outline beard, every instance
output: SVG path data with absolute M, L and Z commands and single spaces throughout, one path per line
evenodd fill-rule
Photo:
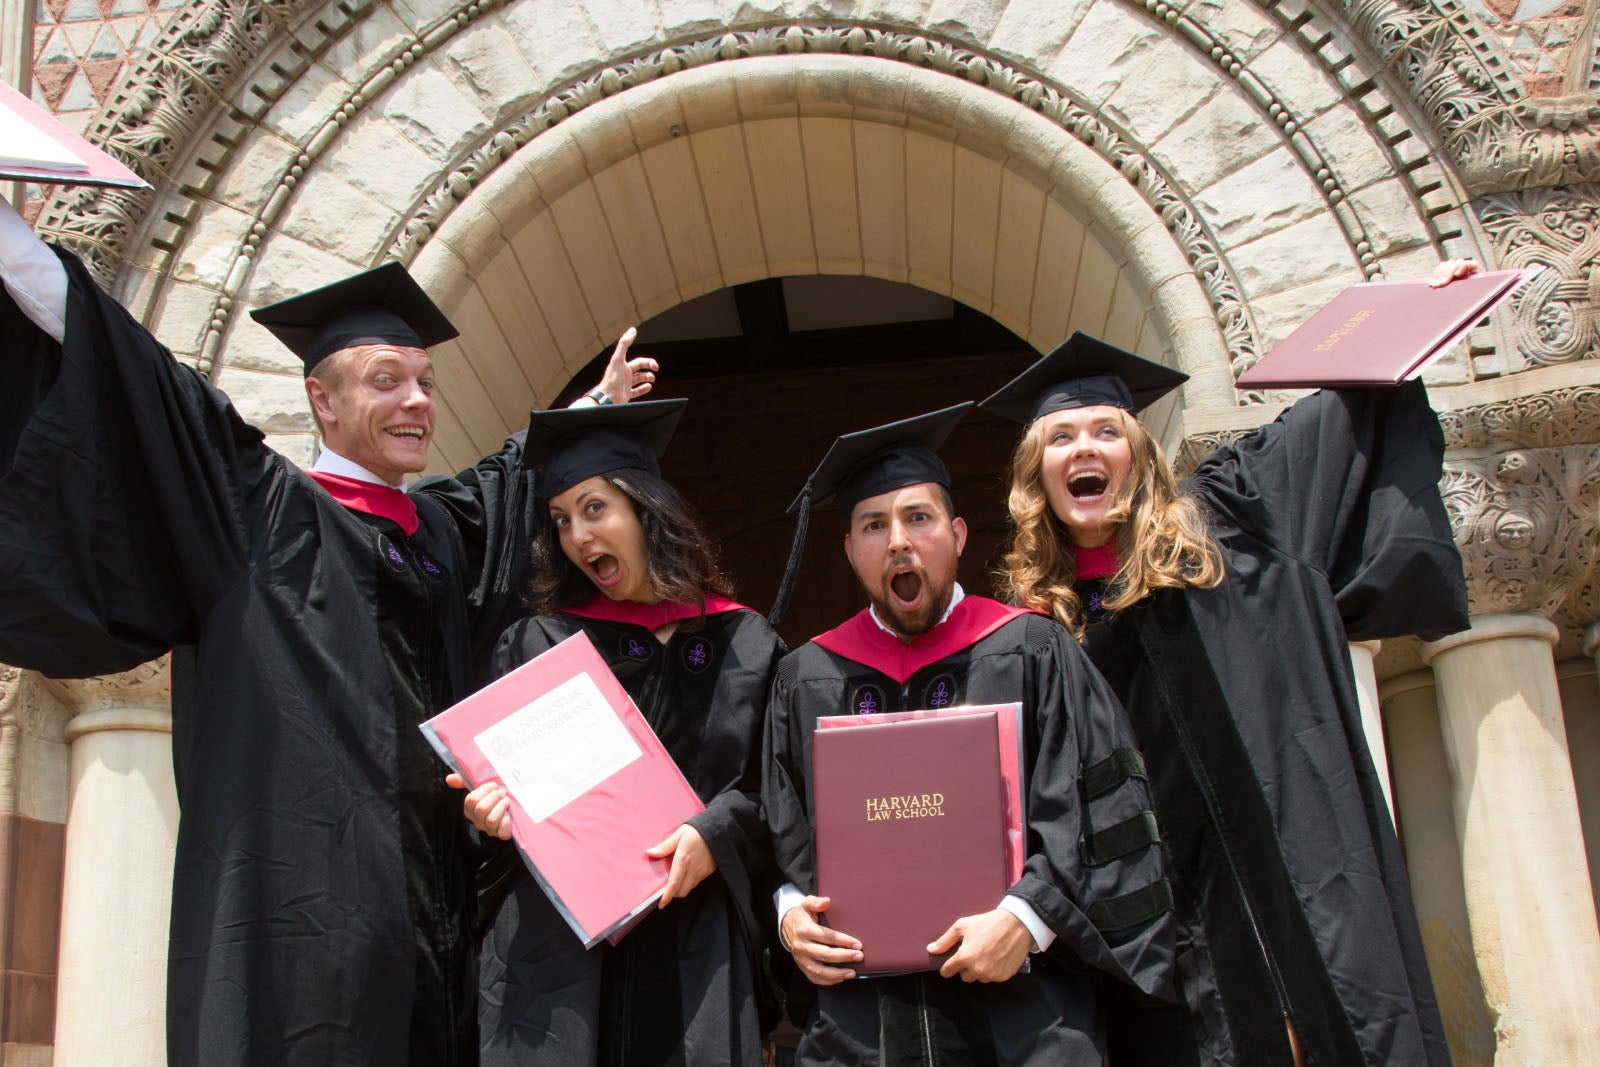
M 903 638 L 911 638 L 926 632 L 939 622 L 951 601 L 954 590 L 954 573 L 936 580 L 914 562 L 902 558 L 890 560 L 878 585 L 868 591 L 869 600 L 878 618 Z M 915 575 L 915 588 L 910 590 L 914 599 L 920 595 L 915 606 L 908 609 L 898 602 L 890 591 L 892 583 L 898 580 L 904 588 L 911 576 Z M 895 570 L 910 565 L 911 572 L 896 575 Z

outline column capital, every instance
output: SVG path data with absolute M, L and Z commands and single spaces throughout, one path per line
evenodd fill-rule
M 1384 711 L 1386 717 L 1391 713 L 1387 705 L 1392 698 L 1424 688 L 1433 689 L 1437 687 L 1437 679 L 1431 669 L 1420 669 L 1393 676 L 1381 681 L 1378 688 L 1379 698 L 1385 705 Z
M 1540 639 L 1553 646 L 1560 639 L 1560 631 L 1553 623 L 1542 615 L 1530 613 L 1486 615 L 1472 618 L 1470 629 L 1430 642 L 1424 643 L 1421 650 L 1423 662 L 1429 664 L 1442 653 L 1467 645 L 1486 641 L 1511 638 Z
M 172 717 L 170 711 L 151 708 L 119 707 L 109 709 L 81 712 L 71 718 L 66 725 L 65 740 L 70 743 L 87 734 L 108 731 L 127 730 L 172 733 Z
M 1374 657 L 1380 652 L 1383 642 L 1377 638 L 1372 640 L 1352 640 L 1347 643 L 1353 648 L 1359 648 L 1364 650 Z
M 120 674 L 73 679 L 40 678 L 43 684 L 74 719 L 88 715 L 99 717 L 106 713 L 170 709 L 171 697 L 170 653 Z M 131 725 L 125 727 L 91 726 L 79 729 L 70 736 L 77 736 L 95 729 L 124 728 L 144 729 L 150 727 Z

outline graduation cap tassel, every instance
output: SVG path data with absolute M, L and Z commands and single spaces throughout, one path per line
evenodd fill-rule
M 785 616 L 797 577 L 803 555 L 808 528 L 812 494 L 812 483 L 809 478 L 802 490 L 799 502 L 798 515 L 794 538 L 781 583 L 768 619 L 770 625 L 776 628 Z

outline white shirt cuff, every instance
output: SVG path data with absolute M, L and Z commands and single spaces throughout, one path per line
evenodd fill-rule
M 784 883 L 774 894 L 774 900 L 778 919 L 780 938 L 784 948 L 788 951 L 789 947 L 783 936 L 782 929 L 783 920 L 789 911 L 801 905 L 807 895 L 792 883 Z
M 59 343 L 63 340 L 68 281 L 64 267 L 53 251 L 38 238 L 9 203 L 0 196 L 0 278 L 22 311 L 37 326 Z
M 1009 894 L 1002 898 L 999 907 L 1011 913 L 1028 929 L 1033 941 L 1033 952 L 1039 952 L 1048 949 L 1056 937 L 1055 933 L 1047 926 L 1028 902 L 1020 897 Z

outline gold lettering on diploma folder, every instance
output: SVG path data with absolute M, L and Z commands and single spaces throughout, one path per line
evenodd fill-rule
M 912 819 L 944 816 L 944 795 L 938 792 L 926 793 L 869 797 L 865 799 L 866 821 L 886 821 L 892 819 Z
M 1368 308 L 1357 312 L 1331 333 L 1312 350 L 1318 352 L 1327 351 L 1335 346 L 1347 335 L 1373 314 L 1372 309 Z

